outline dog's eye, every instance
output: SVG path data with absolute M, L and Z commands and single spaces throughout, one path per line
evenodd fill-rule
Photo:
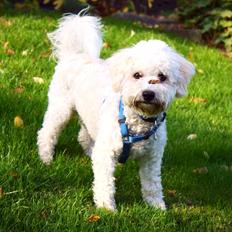
M 138 79 L 144 76 L 143 75 L 141 72 L 137 72 L 135 73 L 134 73 L 133 77 L 136 79 Z
M 160 72 L 158 75 L 160 82 L 164 82 L 167 78 L 167 76 Z

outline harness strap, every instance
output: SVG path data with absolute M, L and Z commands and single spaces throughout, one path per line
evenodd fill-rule
M 156 133 L 157 130 L 162 123 L 165 119 L 166 117 L 166 113 L 164 112 L 162 113 L 162 117 L 158 122 L 158 117 L 152 118 L 148 118 L 150 119 L 145 118 L 145 121 L 154 122 L 154 125 L 150 130 L 143 134 L 139 135 L 131 135 L 129 131 L 128 127 L 126 123 L 126 118 L 124 114 L 124 106 L 122 100 L 122 98 L 120 98 L 119 106 L 119 110 L 118 121 L 120 126 L 121 134 L 123 142 L 123 147 L 122 152 L 119 157 L 118 160 L 119 163 L 125 163 L 128 158 L 129 158 L 129 154 L 131 149 L 131 146 L 132 144 L 140 141 L 149 139 L 150 137 L 151 136 Z M 142 115 L 141 118 L 142 119 L 143 119 Z

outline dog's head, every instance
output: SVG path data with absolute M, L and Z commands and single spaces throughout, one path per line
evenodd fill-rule
M 164 42 L 159 40 L 151 40 L 147 41 L 142 41 L 130 48 L 122 49 L 107 60 L 109 65 L 112 79 L 112 83 L 114 91 L 118 92 L 122 95 L 124 104 L 132 108 L 140 114 L 147 116 L 152 116 L 166 110 L 175 96 L 181 97 L 187 94 L 187 86 L 192 76 L 194 75 L 195 71 L 193 64 L 188 61 L 182 56 L 177 53 Z

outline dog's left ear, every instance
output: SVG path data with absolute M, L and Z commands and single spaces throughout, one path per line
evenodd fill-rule
M 115 92 L 120 92 L 122 88 L 123 82 L 131 72 L 131 68 L 133 60 L 132 61 L 131 50 L 128 48 L 127 48 L 119 51 L 106 60 L 108 64 L 111 78 L 112 83 L 112 87 Z
M 177 61 L 179 64 L 179 76 L 177 89 L 176 93 L 176 97 L 182 97 L 186 95 L 187 93 L 187 87 L 192 77 L 195 73 L 195 68 L 193 64 L 187 60 L 182 56 L 178 54 L 177 55 Z

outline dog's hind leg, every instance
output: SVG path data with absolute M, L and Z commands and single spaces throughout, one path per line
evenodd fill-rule
M 55 99 L 55 101 L 49 102 L 48 108 L 45 114 L 43 123 L 42 127 L 38 132 L 37 144 L 38 146 L 40 158 L 44 164 L 49 164 L 53 158 L 54 148 L 57 142 L 59 134 L 70 118 L 72 113 L 72 108 L 70 104 L 62 99 Z
M 81 145 L 86 154 L 91 157 L 92 149 L 94 145 L 94 142 L 90 136 L 84 124 L 81 124 L 81 126 L 80 130 L 78 134 L 78 141 Z

